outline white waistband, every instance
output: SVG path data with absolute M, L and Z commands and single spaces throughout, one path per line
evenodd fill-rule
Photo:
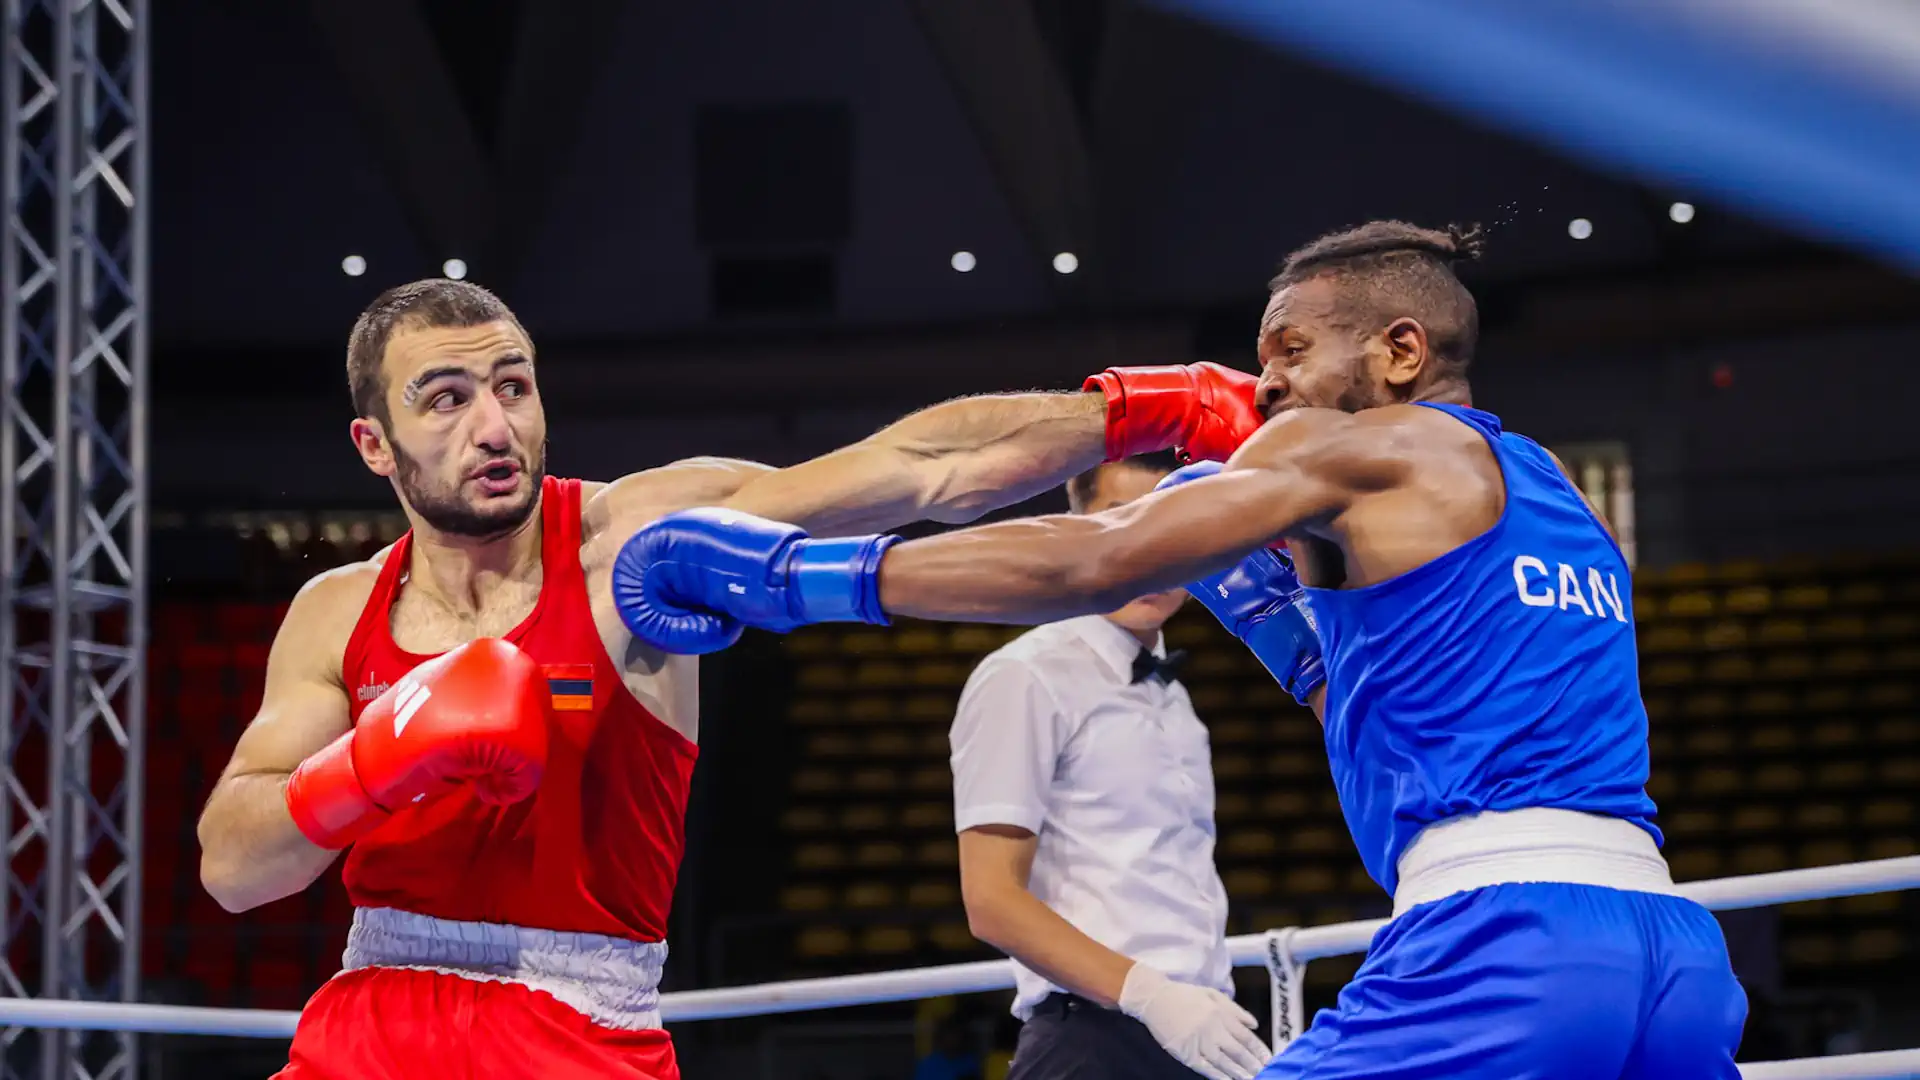
M 1671 894 L 1675 891 L 1666 862 L 1650 834 L 1627 820 L 1549 808 L 1531 808 L 1513 811 L 1480 813 L 1446 820 L 1424 828 L 1400 857 L 1393 912 L 1396 917 L 1414 906 L 1473 889 L 1503 884 L 1548 882 L 1598 886 L 1628 891 Z
M 387 908 L 360 908 L 355 911 L 343 960 L 343 971 L 374 967 L 432 971 L 480 981 L 510 982 L 545 992 L 601 1026 L 625 1030 L 660 1029 L 658 988 L 667 953 L 665 942 L 639 942 L 602 935 L 449 920 Z

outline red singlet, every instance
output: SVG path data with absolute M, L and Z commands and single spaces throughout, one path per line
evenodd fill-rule
M 531 614 L 506 636 L 543 667 L 553 696 L 552 735 L 545 777 L 533 798 L 505 808 L 482 803 L 463 789 L 427 806 L 403 811 L 350 848 L 342 874 L 355 906 L 395 909 L 446 919 L 590 933 L 648 942 L 664 941 L 684 839 L 684 818 L 697 747 L 634 700 L 603 646 L 593 618 L 581 563 L 581 481 L 546 477 L 542 489 L 542 591 Z M 410 533 L 394 545 L 347 646 L 343 665 L 354 717 L 405 673 L 431 657 L 404 652 L 391 637 L 390 611 L 409 566 Z

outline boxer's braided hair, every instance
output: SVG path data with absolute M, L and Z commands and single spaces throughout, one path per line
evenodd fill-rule
M 1419 320 L 1437 357 L 1455 371 L 1463 371 L 1473 358 L 1478 332 L 1478 312 L 1474 298 L 1454 273 L 1456 263 L 1478 259 L 1484 250 L 1484 236 L 1479 226 L 1427 229 L 1396 220 L 1378 220 L 1321 237 L 1291 253 L 1269 285 L 1270 293 L 1313 278 L 1332 276 L 1340 279 L 1342 311 L 1361 329 L 1371 330 L 1405 315 Z
M 347 377 L 356 415 L 379 420 L 384 428 L 390 427 L 384 361 L 385 350 L 395 331 L 404 328 L 463 328 L 502 320 L 521 327 L 516 315 L 497 296 L 479 285 L 450 279 L 438 278 L 420 280 L 388 289 L 375 298 L 357 319 L 350 334 L 347 357 Z

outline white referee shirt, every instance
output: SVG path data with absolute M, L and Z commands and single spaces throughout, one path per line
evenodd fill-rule
M 1160 969 L 1174 979 L 1232 992 L 1230 959 L 1224 943 L 1227 897 L 1214 863 L 1214 793 L 1208 736 L 1184 688 L 1152 679 L 1130 682 L 1139 639 L 1099 615 L 1037 627 L 988 656 L 972 674 L 962 694 L 951 733 L 956 830 L 991 824 L 1013 825 L 1037 834 L 1038 844 L 1029 885 L 1031 893 L 1085 934 L 1121 954 Z M 1024 1020 L 1056 987 L 1017 962 L 1014 1014 Z

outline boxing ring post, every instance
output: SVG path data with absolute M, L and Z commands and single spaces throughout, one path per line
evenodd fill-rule
M 0 240 L 0 608 L 0 838 L 7 855 L 0 881 L 0 994 L 24 995 L 35 980 L 43 998 L 134 999 L 138 989 L 146 577 L 147 0 L 4 0 L 5 42 L 0 67 L 5 149 Z M 134 1029 L 119 1027 L 104 1039 L 77 1028 L 43 1034 L 38 1066 L 42 1080 L 129 1078 L 136 1072 Z M 15 1045 L 26 1028 L 0 1025 L 0 1080 L 17 1080 Z
M 661 1014 L 670 1023 L 784 1013 L 1009 989 L 1013 984 L 1012 964 L 1000 960 L 662 994 Z M 0 1026 L 10 1027 L 289 1039 L 298 1023 L 298 1012 L 7 998 L 0 998 Z M 1846 896 L 1920 888 L 1920 855 L 1899 858 L 1689 883 L 1679 892 L 1715 910 L 1730 910 Z M 1281 938 L 1295 978 L 1312 959 L 1365 952 L 1384 919 L 1279 930 L 1227 939 L 1234 966 L 1270 965 L 1270 942 Z M 1920 1048 L 1742 1066 L 1746 1080 L 1892 1080 L 1920 1076 Z M 1287 987 L 1293 1001 L 1300 1000 L 1296 981 Z

